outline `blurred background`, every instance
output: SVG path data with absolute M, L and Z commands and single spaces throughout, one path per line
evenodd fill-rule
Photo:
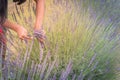
M 45 48 L 42 48 L 36 39 L 29 41 L 28 43 L 22 42 L 19 40 L 15 32 L 8 30 L 7 35 L 8 43 L 7 58 L 6 63 L 7 66 L 6 71 L 7 75 L 5 74 L 6 78 L 10 80 L 119 80 L 120 76 L 119 72 L 120 70 L 120 58 L 119 60 L 120 54 L 119 55 L 120 45 L 120 0 L 46 0 L 45 7 L 45 16 L 43 25 L 46 32 L 47 40 L 46 38 Z M 16 22 L 25 27 L 30 35 L 33 36 L 33 27 L 35 19 L 35 2 L 31 0 L 26 0 L 28 1 L 24 4 L 20 6 L 16 6 L 12 1 L 13 0 L 9 0 L 9 16 L 8 16 L 11 21 Z M 1 75 L 5 75 L 2 72 Z

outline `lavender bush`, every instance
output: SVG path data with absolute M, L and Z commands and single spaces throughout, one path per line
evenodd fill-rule
M 91 6 L 85 7 L 86 3 L 84 3 L 84 0 L 79 1 L 77 0 L 73 1 L 55 0 L 47 0 L 46 3 L 46 8 L 45 17 L 43 25 L 46 32 L 47 37 L 45 45 L 45 48 L 42 48 L 39 42 L 34 38 L 33 40 L 29 41 L 22 42 L 16 38 L 16 34 L 8 29 L 7 35 L 8 39 L 7 51 L 5 68 L 2 73 L 2 70 L 0 74 L 0 76 L 1 80 L 4 78 L 7 80 L 114 80 L 116 79 L 115 70 L 115 60 L 116 62 L 115 56 L 118 52 L 117 50 L 119 47 L 119 36 L 118 34 L 114 34 L 116 28 L 114 27 L 114 23 L 111 22 L 107 19 L 94 13 L 94 11 Z M 10 15 L 9 16 L 10 19 L 24 26 L 28 30 L 30 35 L 32 36 L 33 32 L 32 33 L 35 17 L 35 8 L 34 3 L 30 0 L 26 3 L 25 7 L 21 6 L 14 6 L 16 7 L 16 11 L 15 11 Z

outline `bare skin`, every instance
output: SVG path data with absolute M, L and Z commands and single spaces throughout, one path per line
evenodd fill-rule
M 45 6 L 44 8 L 45 4 L 45 0 L 36 0 L 36 20 L 34 28 L 36 30 L 40 30 L 42 25 L 42 23 L 44 16 L 44 12 L 45 8 L 44 10 Z
M 35 23 L 34 30 L 38 31 L 42 30 L 42 23 L 44 16 L 44 12 L 45 8 L 44 10 L 45 6 L 45 0 L 36 0 L 36 19 Z M 40 43 L 44 43 L 44 38 L 39 38 L 38 41 L 39 39 Z M 45 34 L 46 33 L 41 34 L 44 36 Z M 43 32 L 44 32 L 44 31 L 43 30 Z
M 34 30 L 40 31 L 42 28 L 42 23 L 44 15 L 44 12 L 45 0 L 35 0 L 36 4 L 36 22 L 35 20 Z M 23 40 L 24 39 L 30 39 L 32 38 L 28 37 L 28 34 L 26 29 L 22 26 L 16 23 L 10 22 L 10 20 L 7 20 L 1 25 L 7 28 L 9 28 L 13 30 L 17 33 L 19 38 Z M 39 39 L 39 41 L 45 41 L 43 39 Z M 44 33 L 43 35 L 45 35 Z

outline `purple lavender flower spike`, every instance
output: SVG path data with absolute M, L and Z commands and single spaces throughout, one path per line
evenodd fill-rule
M 35 30 L 34 33 L 34 37 L 44 39 L 47 37 L 44 35 L 44 30 L 38 30 L 40 31 Z
M 39 30 L 35 30 L 33 36 L 34 34 L 34 38 L 35 36 L 40 42 L 42 48 L 46 47 L 45 46 L 44 41 L 46 38 L 45 33 L 43 29 Z

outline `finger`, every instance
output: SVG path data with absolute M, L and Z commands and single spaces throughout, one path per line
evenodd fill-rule
M 38 39 L 38 41 L 42 44 L 46 43 L 44 42 L 46 41 L 42 39 Z
M 21 41 L 22 43 L 24 39 L 25 38 L 19 37 Z
M 30 35 L 26 35 L 31 39 L 32 39 L 34 38 Z
M 24 39 L 22 36 L 18 37 L 22 40 Z
M 43 35 L 47 34 L 46 33 L 43 29 Z
M 46 40 L 43 38 L 39 38 L 37 39 L 41 42 L 44 42 Z
M 24 39 L 23 39 L 25 43 L 28 43 L 29 37 L 27 36 L 23 36 Z
M 41 45 L 42 48 L 45 48 L 45 41 L 40 39 L 39 41 Z
M 29 40 L 34 39 L 32 37 L 28 36 L 23 36 L 23 38 Z
M 41 39 L 40 40 L 39 39 L 40 43 L 44 43 L 45 41 Z

